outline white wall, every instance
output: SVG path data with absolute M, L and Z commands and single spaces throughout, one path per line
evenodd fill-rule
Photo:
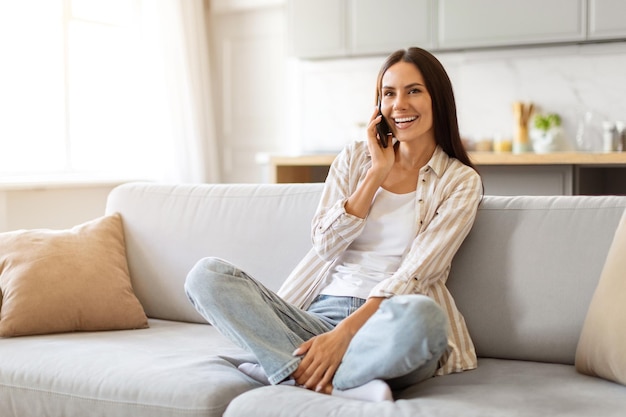
M 108 194 L 114 185 L 61 185 L 35 188 L 29 186 L 7 187 L 0 189 L 0 232 L 24 229 L 42 228 L 59 229 L 64 229 L 104 215 L 106 200 Z
M 240 0 L 233 2 L 223 0 L 213 3 L 209 16 L 211 40 L 212 72 L 215 109 L 215 127 L 220 155 L 222 181 L 227 183 L 264 182 L 267 177 L 267 168 L 257 163 L 257 154 L 262 153 L 280 153 L 287 145 L 287 120 L 284 116 L 289 104 L 285 101 L 288 95 L 286 77 L 286 8 L 281 0 Z
M 579 121 L 587 111 L 592 112 L 597 136 L 602 120 L 626 120 L 626 42 L 616 43 L 467 52 L 459 53 L 441 53 L 437 55 L 447 69 L 454 86 L 462 135 L 471 138 L 492 137 L 497 134 L 511 137 L 513 133 L 512 103 L 518 100 L 534 102 L 541 112 L 556 112 L 562 116 L 566 133 L 573 146 Z M 300 139 L 300 152 L 337 151 L 347 142 L 363 138 L 363 126 L 373 110 L 375 81 L 379 67 L 385 56 L 368 58 L 328 61 L 297 61 L 293 66 L 296 80 L 294 89 L 300 93 L 293 104 L 294 120 L 299 120 L 291 135 Z

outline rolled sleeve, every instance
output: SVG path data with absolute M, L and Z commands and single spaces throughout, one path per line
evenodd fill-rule
M 312 233 L 313 239 L 313 246 L 320 257 L 326 260 L 331 260 L 336 257 L 348 247 L 360 233 L 364 225 L 364 220 L 345 211 L 345 206 L 346 198 L 334 204 L 314 225 Z
M 370 162 L 363 143 L 356 143 L 345 148 L 332 163 L 317 210 L 312 222 L 312 241 L 314 249 L 323 260 L 331 261 L 344 251 L 363 230 L 365 220 L 346 212 L 345 205 L 349 197 L 354 191 L 360 180 L 360 170 L 367 167 Z

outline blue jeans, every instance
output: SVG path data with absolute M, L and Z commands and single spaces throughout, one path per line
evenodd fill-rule
M 318 296 L 307 311 L 300 309 L 288 303 L 248 275 L 226 261 L 216 258 L 204 258 L 195 265 L 188 275 L 185 284 L 186 294 L 200 314 L 225 336 L 241 347 L 253 353 L 267 374 L 270 382 L 275 385 L 288 378 L 297 368 L 301 359 L 292 353 L 306 340 L 331 330 L 343 319 L 360 307 L 366 300 L 350 297 Z M 375 379 L 385 379 L 393 389 L 400 389 L 433 376 L 437 368 L 438 360 L 447 348 L 447 316 L 432 299 L 419 295 L 401 295 L 384 300 L 379 309 L 354 336 L 332 381 L 334 387 L 341 390 L 357 387 Z

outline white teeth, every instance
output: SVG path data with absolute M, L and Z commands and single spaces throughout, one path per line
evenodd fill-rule
M 399 123 L 410 122 L 416 119 L 418 117 L 407 117 L 403 118 L 398 118 L 394 119 L 396 123 Z

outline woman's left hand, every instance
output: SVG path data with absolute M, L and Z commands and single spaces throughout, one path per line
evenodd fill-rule
M 292 375 L 298 385 L 302 385 L 309 389 L 330 394 L 332 390 L 332 379 L 340 364 L 351 340 L 350 336 L 339 328 L 336 328 L 328 332 L 317 336 L 303 343 L 294 353 L 294 355 L 303 355 L 300 365 Z

